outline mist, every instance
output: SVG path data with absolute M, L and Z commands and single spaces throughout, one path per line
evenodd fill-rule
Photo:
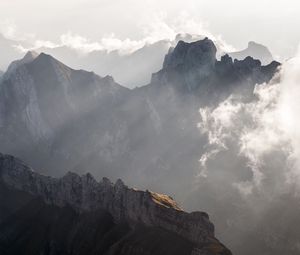
M 0 153 L 11 154 L 23 160 L 39 173 L 60 178 L 70 171 L 80 174 L 91 173 L 98 181 L 105 177 L 115 181 L 120 178 L 129 186 L 167 194 L 175 198 L 184 210 L 207 212 L 215 226 L 216 235 L 235 255 L 300 254 L 300 228 L 298 222 L 300 211 L 300 121 L 298 116 L 300 111 L 300 50 L 298 46 L 300 37 L 296 32 L 300 23 L 297 1 L 248 1 L 185 1 L 124 1 L 53 1 L 45 3 L 36 0 L 24 1 L 4 1 L 0 13 L 0 47 L 3 51 L 0 67 Z M 257 51 L 247 51 L 247 42 L 254 41 L 264 44 L 250 43 Z M 241 52 L 243 57 L 233 60 L 229 54 L 236 56 Z M 31 8 L 35 14 L 29 15 Z
M 299 107 L 298 100 L 300 91 L 299 86 L 299 52 L 296 57 L 284 63 L 279 72 L 270 83 L 257 85 L 253 92 L 253 99 L 234 94 L 214 108 L 200 108 L 199 132 L 207 136 L 208 141 L 199 161 L 199 171 L 194 194 L 186 200 L 187 205 L 195 210 L 197 204 L 207 208 L 216 224 L 217 231 L 222 239 L 231 246 L 234 253 L 239 254 L 269 254 L 265 249 L 271 249 L 273 254 L 280 254 L 284 253 L 293 254 L 299 254 L 297 217 L 299 210 L 298 202 L 299 196 L 299 126 L 298 117 Z
M 237 49 L 241 49 L 246 46 L 248 40 L 258 41 L 269 46 L 275 56 L 279 56 L 284 59 L 294 56 L 300 39 L 296 32 L 300 21 L 298 15 L 299 3 L 295 0 L 287 2 L 279 0 L 274 4 L 272 0 L 256 1 L 244 1 L 230 0 L 225 3 L 217 0 L 211 1 L 202 1 L 189 0 L 184 3 L 177 1 L 147 1 L 142 3 L 136 0 L 118 1 L 84 1 L 78 0 L 74 1 L 66 0 L 62 2 L 58 1 L 44 2 L 32 0 L 26 2 L 19 0 L 12 1 L 4 0 L 1 4 L 1 13 L 0 31 L 12 39 L 28 39 L 32 41 L 48 41 L 59 43 L 59 37 L 69 32 L 96 42 L 113 35 L 123 41 L 127 38 L 134 41 L 143 40 L 151 27 L 157 27 L 165 36 L 170 33 L 169 27 L 164 25 L 160 26 L 157 21 L 162 20 L 168 25 L 176 23 L 177 18 L 184 13 L 191 20 L 196 20 L 198 24 L 215 35 L 221 35 L 226 42 Z M 28 15 L 28 10 L 34 10 L 33 15 Z M 56 19 L 51 15 L 55 14 Z M 183 31 L 188 33 L 191 31 Z

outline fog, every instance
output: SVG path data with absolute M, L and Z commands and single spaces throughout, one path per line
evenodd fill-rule
M 283 253 L 294 254 L 299 254 L 299 231 L 297 220 L 299 213 L 299 208 L 298 204 L 300 187 L 299 120 L 299 78 L 299 52 L 296 57 L 284 63 L 278 75 L 268 84 L 259 85 L 255 87 L 253 100 L 246 99 L 239 95 L 233 95 L 214 108 L 201 108 L 199 112 L 201 120 L 198 125 L 200 132 L 208 137 L 208 143 L 203 147 L 207 148 L 200 158 L 198 179 L 196 184 L 198 191 L 187 200 L 187 204 L 195 209 L 196 201 L 207 209 L 211 214 L 221 239 L 230 246 L 231 245 L 235 254 L 270 254 L 265 251 L 265 247 L 269 247 L 274 255 Z
M 239 1 L 235 0 L 225 1 L 142 1 L 132 0 L 120 1 L 72 1 L 2 0 L 0 11 L 0 32 L 5 38 L 0 38 L 4 51 L 0 69 L 5 69 L 10 61 L 23 55 L 28 50 L 47 51 L 76 69 L 81 69 L 83 61 L 93 52 L 97 55 L 87 60 L 96 65 L 106 67 L 100 75 L 104 77 L 119 63 L 117 82 L 122 79 L 127 87 L 143 86 L 136 89 L 128 89 L 120 86 L 110 77 L 100 78 L 95 73 L 72 69 L 50 57 L 45 56 L 32 60 L 4 76 L 0 88 L 0 128 L 1 152 L 14 154 L 32 165 L 35 170 L 44 174 L 60 176 L 70 170 L 82 174 L 90 171 L 98 180 L 107 176 L 114 181 L 120 177 L 130 186 L 170 194 L 188 211 L 198 210 L 207 211 L 216 228 L 216 236 L 236 254 L 248 255 L 291 254 L 300 254 L 298 218 L 300 214 L 300 121 L 298 116 L 300 111 L 300 54 L 297 50 L 300 37 L 296 32 L 300 24 L 298 1 Z M 151 84 L 144 87 L 151 79 L 151 73 L 160 70 L 169 47 L 174 47 L 178 41 L 175 37 L 179 33 L 188 33 L 198 39 L 208 35 L 217 45 L 218 52 L 233 51 L 245 48 L 249 39 L 265 44 L 283 64 L 270 82 L 257 85 L 253 76 L 259 77 L 264 75 L 260 66 L 252 68 L 252 63 L 240 63 L 239 70 L 251 70 L 245 77 L 240 73 L 228 72 L 226 59 L 215 69 L 215 58 L 208 53 L 202 58 L 201 50 L 191 53 L 184 69 L 173 69 L 164 76 L 164 72 L 154 75 Z M 131 76 L 130 69 L 134 69 L 140 76 Z
M 119 41 L 129 40 L 134 44 L 152 35 L 152 39 L 170 36 L 170 27 L 178 27 L 178 17 L 184 15 L 198 27 L 196 32 L 194 25 L 193 33 L 197 33 L 201 27 L 216 36 L 221 36 L 229 44 L 238 49 L 244 48 L 249 40 L 257 41 L 269 46 L 275 56 L 285 59 L 294 56 L 300 36 L 296 32 L 300 22 L 298 12 L 300 3 L 296 0 L 280 1 L 263 0 L 247 1 L 230 0 L 225 2 L 217 0 L 209 1 L 200 0 L 176 1 L 165 0 L 161 1 L 156 0 L 146 1 L 130 0 L 122 1 L 88 0 L 43 1 L 31 0 L 27 1 L 17 0 L 12 1 L 2 0 L 0 12 L 0 31 L 9 37 L 16 39 L 28 40 L 32 42 L 47 41 L 55 44 L 60 43 L 61 36 L 71 33 L 86 39 L 94 43 L 98 43 L 104 38 L 112 38 L 111 44 L 115 44 Z M 186 30 L 181 32 L 192 32 Z

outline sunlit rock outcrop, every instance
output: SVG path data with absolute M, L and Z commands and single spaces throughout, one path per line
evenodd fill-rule
M 48 206 L 63 208 L 70 208 L 79 214 L 101 211 L 105 211 L 112 217 L 114 224 L 118 225 L 126 222 L 131 230 L 134 231 L 141 225 L 146 228 L 158 228 L 164 231 L 169 232 L 190 243 L 194 255 L 197 250 L 202 254 L 230 254 L 230 252 L 214 238 L 214 225 L 209 221 L 208 214 L 201 212 L 186 213 L 182 210 L 171 197 L 147 191 L 141 191 L 127 187 L 120 179 L 114 184 L 105 178 L 99 183 L 89 174 L 81 176 L 73 173 L 69 173 L 59 179 L 48 177 L 36 173 L 22 162 L 14 157 L 0 154 L 0 184 L 2 189 L 7 189 L 8 191 L 24 193 L 35 198 L 40 198 Z M 10 224 L 9 219 L 9 215 L 0 219 L 0 247 L 6 252 L 5 246 L 12 237 L 11 233 L 1 230 L 3 225 Z M 153 254 L 160 254 L 164 249 L 166 254 L 170 254 L 167 246 L 173 244 L 169 243 L 164 247 L 157 247 Z M 23 224 L 22 220 L 13 223 L 14 227 L 13 229 L 14 235 L 18 235 L 18 224 Z M 14 205 L 19 203 L 12 195 L 10 203 Z M 40 226 L 43 236 L 48 234 L 47 229 Z M 20 211 L 24 205 L 19 208 L 15 208 L 10 214 Z M 40 244 L 40 253 L 45 250 L 44 245 Z M 37 211 L 33 210 L 26 213 L 34 215 Z M 218 246 L 218 251 L 211 249 L 212 246 Z M 5 200 L 0 198 L 1 204 L 5 206 Z M 146 251 L 148 247 L 142 247 Z M 119 254 L 128 254 L 120 252 Z

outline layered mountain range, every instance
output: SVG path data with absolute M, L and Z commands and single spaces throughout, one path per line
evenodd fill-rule
M 38 169 L 42 169 L 46 173 L 61 175 L 67 169 L 75 171 L 87 170 L 100 177 L 105 176 L 113 178 L 121 177 L 128 181 L 132 181 L 131 176 L 136 174 L 137 181 L 149 181 L 147 173 L 151 170 L 159 172 L 157 176 L 151 172 L 151 176 L 155 176 L 154 182 L 170 171 L 176 176 L 184 167 L 196 171 L 195 159 L 199 157 L 193 153 L 179 156 L 180 160 L 184 165 L 178 163 L 173 150 L 178 142 L 182 151 L 189 152 L 197 143 L 198 132 L 197 127 L 199 106 L 215 104 L 234 92 L 246 94 L 253 91 L 255 84 L 270 81 L 280 63 L 275 62 L 263 67 L 259 61 L 249 57 L 241 61 L 233 61 L 227 54 L 219 62 L 216 58 L 216 47 L 210 39 L 189 43 L 181 41 L 169 53 L 165 58 L 162 70 L 153 75 L 151 83 L 146 86 L 132 90 L 127 89 L 116 83 L 111 76 L 100 77 L 93 73 L 69 68 L 49 55 L 42 53 L 37 56 L 30 52 L 21 60 L 12 63 L 3 77 L 0 88 L 0 106 L 1 151 L 21 157 Z
M 147 191 L 145 192 L 128 188 L 120 179 L 114 184 L 107 179 L 98 182 L 89 174 L 81 176 L 73 173 L 67 173 L 61 180 L 41 175 L 35 172 L 21 161 L 11 156 L 0 154 L 0 209 L 0 248 L 1 254 L 116 254 L 193 254 L 222 255 L 231 254 L 214 236 L 214 228 L 206 213 L 199 212 L 187 213 L 181 210 L 171 197 Z
M 21 53 L 20 49 L 29 49 L 33 48 L 36 52 L 49 54 L 73 68 L 88 70 L 104 76 L 109 74 L 114 77 L 116 81 L 127 87 L 131 88 L 148 84 L 151 78 L 151 73 L 156 72 L 160 69 L 164 59 L 164 56 L 168 51 L 170 47 L 174 48 L 180 40 L 187 42 L 194 42 L 206 38 L 200 35 L 181 33 L 171 40 L 169 39 L 162 40 L 152 43 L 147 43 L 138 49 L 123 53 L 118 50 L 109 51 L 105 49 L 100 50 L 96 49 L 89 52 L 83 52 L 69 45 L 60 45 L 49 47 L 45 46 L 36 48 L 37 47 L 23 41 L 16 41 L 7 39 L 0 35 L 0 48 L 4 51 L 0 63 L 0 69 L 5 70 L 11 61 L 21 57 Z M 254 42 L 249 42 L 248 46 L 245 50 L 229 53 L 233 59 L 243 60 L 245 57 L 250 56 L 261 61 L 264 64 L 269 64 L 273 59 L 269 50 L 264 46 Z M 218 51 L 218 57 L 225 54 L 224 50 L 220 42 L 214 41 Z
M 183 224 L 173 221 L 175 217 L 185 222 L 187 218 L 195 216 L 198 223 L 206 219 L 201 213 L 191 214 L 183 213 L 170 198 L 149 192 L 138 192 L 127 188 L 119 181 L 114 185 L 106 180 L 99 183 L 89 175 L 81 175 L 88 172 L 92 173 L 96 180 L 105 176 L 113 180 L 120 178 L 130 185 L 143 189 L 150 189 L 169 194 L 184 202 L 191 193 L 191 187 L 199 171 L 199 157 L 203 151 L 208 138 L 201 135 L 197 126 L 199 119 L 199 108 L 208 106 L 213 107 L 232 94 L 242 95 L 246 98 L 252 98 L 255 85 L 270 82 L 281 64 L 274 61 L 267 65 L 262 65 L 260 61 L 249 56 L 242 60 L 233 60 L 228 54 L 217 60 L 217 48 L 212 40 L 207 38 L 194 42 L 179 41 L 175 47 L 170 49 L 159 72 L 153 74 L 149 85 L 134 89 L 129 89 L 117 84 L 111 76 L 100 77 L 94 73 L 70 68 L 50 55 L 28 52 L 24 58 L 11 64 L 2 77 L 0 84 L 0 152 L 16 156 L 29 163 L 39 173 L 34 173 L 17 160 L 5 156 L 1 156 L 2 162 L 12 162 L 13 168 L 22 169 L 13 176 L 4 173 L 5 180 L 2 186 L 5 201 L 6 196 L 15 197 L 22 214 L 15 214 L 18 219 L 23 213 L 31 218 L 34 206 L 40 208 L 39 220 L 47 224 L 61 224 L 55 220 L 63 215 L 68 219 L 75 219 L 71 222 L 62 222 L 63 229 L 71 227 L 75 232 L 70 233 L 70 247 L 76 243 L 77 231 L 82 225 L 93 226 L 99 222 L 106 221 L 110 224 L 105 231 L 100 229 L 91 239 L 104 240 L 106 231 L 116 227 L 116 232 L 111 232 L 117 243 L 124 237 L 129 243 L 142 242 L 151 254 L 153 236 L 162 236 L 160 241 L 179 245 L 172 248 L 161 243 L 157 244 L 162 250 L 180 251 L 179 246 L 194 254 L 222 254 L 217 246 L 218 253 L 203 253 L 200 243 L 183 230 L 169 229 Z M 163 222 L 152 217 L 149 231 L 149 218 L 153 213 L 143 207 L 132 217 L 132 208 L 141 204 L 140 199 L 146 199 L 153 206 L 162 209 L 167 218 Z M 141 216 L 142 228 L 135 232 L 130 232 L 131 219 L 135 222 Z M 52 235 L 56 230 L 37 229 L 32 235 L 39 236 L 41 232 L 46 236 Z M 133 250 L 125 243 L 124 254 L 141 254 L 135 245 Z M 120 189 L 130 195 L 129 204 L 115 192 Z M 108 187 L 111 203 L 107 203 L 106 195 L 102 196 L 102 186 Z M 8 240 L 12 243 L 19 230 L 26 228 L 21 221 L 20 225 Z M 44 247 L 58 249 L 49 238 Z M 92 217 L 94 210 L 101 210 L 99 221 Z M 122 222 L 116 222 L 120 214 L 125 214 L 125 228 Z M 146 227 L 147 241 L 138 238 Z M 121 254 L 122 246 L 117 246 L 116 250 L 109 254 Z M 109 250 L 111 246 L 104 242 L 99 249 Z M 84 190 L 85 183 L 89 181 L 91 190 Z M 51 175 L 62 179 L 53 179 L 39 174 Z M 58 217 L 48 218 L 49 212 L 53 212 Z M 32 205 L 21 202 L 33 200 Z M 24 247 L 24 240 L 20 240 L 20 247 Z M 199 243 L 195 246 L 189 246 L 190 242 Z M 174 227 L 165 227 L 168 221 Z M 66 174 L 69 170 L 78 174 Z M 97 251 L 96 247 L 89 246 L 93 251 Z M 2 169 L 11 169 L 9 164 Z M 122 200 L 115 203 L 114 197 Z M 36 244 L 32 244 L 32 249 L 37 249 Z M 200 225 L 199 229 L 210 229 Z M 171 232 L 172 238 L 164 231 Z M 208 236 L 213 237 L 213 232 L 209 232 Z M 40 197 L 38 202 L 32 197 Z M 129 242 L 125 237 L 129 232 Z M 205 207 L 210 204 L 205 201 Z

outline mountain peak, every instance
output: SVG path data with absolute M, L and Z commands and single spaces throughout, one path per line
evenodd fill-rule
M 27 62 L 31 62 L 32 61 L 37 57 L 38 57 L 39 54 L 37 52 L 33 51 L 28 51 L 23 58 L 23 61 Z
M 43 62 L 45 61 L 49 61 L 54 60 L 58 62 L 59 62 L 59 61 L 50 55 L 43 52 L 42 52 L 34 59 L 37 61 L 43 61 Z
M 38 54 L 36 52 L 32 51 L 28 51 L 24 56 L 22 59 L 16 60 L 11 63 L 8 67 L 6 73 L 6 77 L 5 77 L 6 79 L 9 75 L 10 74 L 20 66 L 26 64 L 30 63 L 38 57 Z
M 126 221 L 132 224 L 143 224 L 149 227 L 158 227 L 174 233 L 194 243 L 201 248 L 202 245 L 214 239 L 214 226 L 209 220 L 207 214 L 203 212 L 193 213 L 188 213 L 178 208 L 176 202 L 170 197 L 166 195 L 145 191 L 141 191 L 127 187 L 120 179 L 114 184 L 105 179 L 105 185 L 96 181 L 92 183 L 87 183 L 87 176 L 80 176 L 74 173 L 68 173 L 63 177 L 59 179 L 44 176 L 33 171 L 21 161 L 11 156 L 4 155 L 0 154 L 0 185 L 4 184 L 7 188 L 27 193 L 36 197 L 40 197 L 46 204 L 62 207 L 67 205 L 80 212 L 89 211 L 105 210 L 110 213 L 116 222 L 121 222 Z M 226 250 L 221 244 L 222 249 Z
M 216 60 L 216 55 L 217 49 L 215 45 L 212 40 L 211 40 L 206 37 L 205 39 L 189 43 L 181 40 L 177 43 L 176 47 L 167 54 L 164 61 L 163 68 L 172 68 L 184 65 L 186 65 L 190 67 L 195 66 L 199 66 L 208 65 L 206 66 L 214 65 Z
M 52 214 L 59 215 L 62 210 L 70 216 L 75 215 L 79 216 L 88 215 L 95 229 L 103 224 L 108 228 L 107 221 L 113 222 L 112 227 L 116 228 L 121 227 L 124 237 L 121 242 L 126 241 L 126 233 L 138 234 L 138 240 L 151 241 L 145 231 L 152 232 L 155 236 L 166 237 L 169 242 L 182 242 L 179 246 L 183 250 L 188 249 L 188 253 L 176 252 L 171 254 L 186 254 L 231 255 L 230 251 L 214 237 L 214 227 L 206 213 L 202 212 L 189 213 L 177 208 L 176 202 L 169 196 L 156 193 L 128 188 L 120 179 L 114 184 L 106 179 L 99 183 L 89 174 L 81 176 L 73 173 L 68 173 L 60 179 L 44 176 L 33 171 L 21 161 L 11 156 L 0 154 L 0 189 L 17 195 L 11 197 L 9 203 L 17 208 L 9 211 L 8 216 L 4 216 L 2 220 L 9 223 L 8 217 L 16 212 L 23 216 L 22 210 L 26 210 L 26 217 L 39 217 L 45 222 Z M 45 242 L 50 227 L 46 224 L 40 224 L 38 234 L 44 233 L 42 240 L 35 239 L 35 243 Z M 81 238 L 94 241 L 86 242 L 87 245 L 103 241 L 102 237 L 96 233 L 96 240 L 89 228 L 89 233 Z M 36 213 L 36 201 L 44 208 L 51 208 L 51 213 L 47 212 L 44 216 Z M 15 236 L 21 228 L 14 227 L 12 231 L 4 233 L 5 239 L 1 244 L 8 242 L 8 236 Z M 159 254 L 170 244 L 162 242 L 162 246 L 150 254 Z M 59 224 L 65 224 L 66 228 L 70 228 L 70 221 L 66 221 L 57 216 Z M 0 196 L 0 202 L 6 206 L 7 200 Z M 65 235 L 73 235 L 79 225 Z M 19 220 L 14 225 L 23 226 L 23 221 Z M 30 232 L 21 237 L 31 239 Z M 130 251 L 134 250 L 134 245 L 131 241 Z M 120 254 L 116 251 L 108 254 Z M 142 247 L 148 251 L 147 245 Z M 140 254 L 149 254 L 148 252 L 137 253 Z M 62 247 L 68 247 L 64 242 Z M 98 217 L 106 214 L 105 218 Z M 131 251 L 123 254 L 132 254 Z M 34 226 L 30 230 L 35 231 Z M 141 246 L 137 246 L 140 252 Z M 21 197 L 23 200 L 20 206 Z M 42 250 L 42 246 L 37 246 Z
M 249 41 L 246 49 L 240 51 L 228 53 L 233 59 L 243 60 L 244 59 L 249 56 L 250 56 L 261 61 L 264 65 L 271 63 L 273 61 L 273 57 L 271 53 L 267 47 L 263 45 L 253 41 Z
M 253 42 L 249 42 L 249 47 L 246 51 L 242 52 L 237 56 L 233 54 L 226 54 L 218 61 L 216 57 L 217 48 L 212 40 L 205 38 L 205 39 L 190 43 L 179 41 L 176 47 L 170 50 L 166 56 L 162 70 L 153 74 L 151 84 L 154 84 L 171 86 L 178 91 L 195 94 L 194 95 L 198 94 L 202 99 L 203 104 L 210 103 L 205 101 L 208 95 L 215 96 L 215 100 L 220 100 L 228 95 L 232 92 L 232 88 L 239 88 L 243 83 L 243 91 L 248 90 L 249 92 L 253 91 L 253 86 L 269 81 L 277 70 L 279 63 L 263 66 L 261 59 L 254 56 L 264 56 L 265 61 L 271 60 L 265 47 Z

